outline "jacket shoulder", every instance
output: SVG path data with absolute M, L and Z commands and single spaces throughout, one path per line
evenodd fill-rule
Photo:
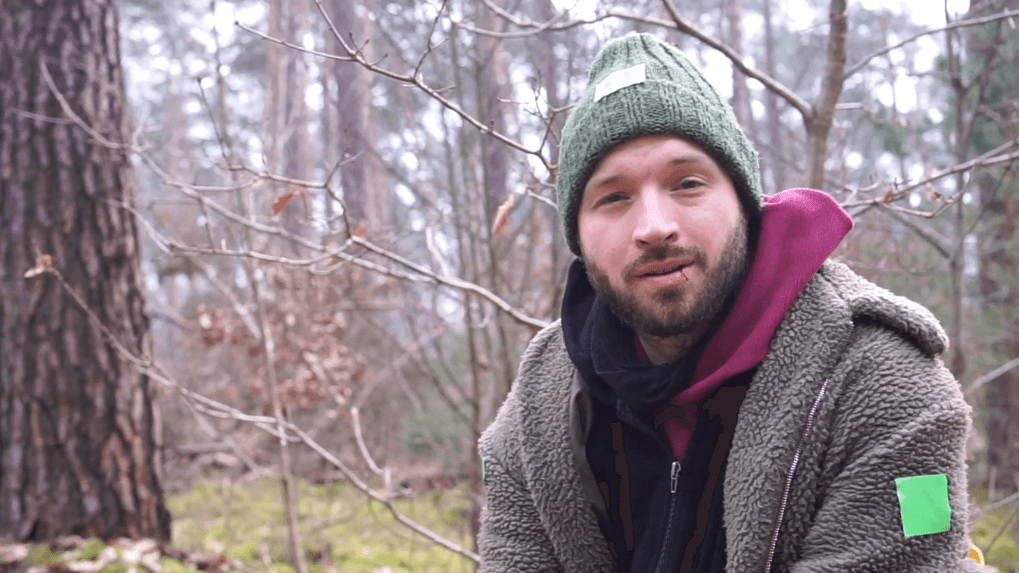
M 566 432 L 564 415 L 567 411 L 570 387 L 575 368 L 565 348 L 560 321 L 557 320 L 537 333 L 531 340 L 522 356 L 517 375 L 506 398 L 492 423 L 483 433 L 479 441 L 479 447 L 483 456 L 494 455 L 498 457 L 512 456 L 518 453 L 521 445 L 521 433 L 524 428 L 533 428 L 532 422 L 536 421 L 543 426 L 551 424 L 558 426 L 559 432 Z
M 912 300 L 896 294 L 865 279 L 849 269 L 846 265 L 833 261 L 827 261 L 818 271 L 817 276 L 831 285 L 835 291 L 846 303 L 854 321 L 877 323 L 902 335 L 928 357 L 934 357 L 944 353 L 948 346 L 948 338 L 943 328 L 930 310 Z

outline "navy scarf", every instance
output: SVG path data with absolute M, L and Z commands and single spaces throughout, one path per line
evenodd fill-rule
M 702 345 L 690 352 L 679 362 L 655 366 L 637 354 L 634 331 L 611 312 L 607 305 L 598 298 L 588 280 L 583 263 L 578 258 L 569 268 L 562 310 L 562 327 L 566 349 L 592 396 L 605 404 L 614 405 L 618 399 L 635 412 L 649 412 L 657 406 L 665 404 L 688 385 L 697 363 Z

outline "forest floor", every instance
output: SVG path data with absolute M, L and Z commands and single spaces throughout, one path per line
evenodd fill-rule
M 295 573 L 289 557 L 289 537 L 278 480 L 266 478 L 242 485 L 221 481 L 202 481 L 183 492 L 167 492 L 167 505 L 173 517 L 173 541 L 171 547 L 161 548 L 153 541 L 120 539 L 109 542 L 69 536 L 48 544 L 23 544 L 0 541 L 0 573 L 235 573 Z M 396 521 L 384 504 L 366 502 L 364 496 L 347 483 L 318 485 L 299 483 L 298 525 L 308 573 L 334 573 L 473 572 L 473 562 L 434 544 Z M 416 522 L 458 544 L 469 548 L 468 499 L 463 488 L 449 491 L 428 491 L 414 497 L 394 501 L 400 512 Z
M 167 493 L 167 503 L 173 518 L 173 547 L 160 549 L 152 540 L 118 540 L 108 543 L 95 539 L 69 537 L 47 545 L 4 543 L 0 539 L 0 573 L 224 573 L 295 573 L 288 555 L 289 538 L 278 481 L 267 478 L 244 484 L 212 481 L 199 482 L 185 492 Z M 299 530 L 309 573 L 472 572 L 472 562 L 432 543 L 397 522 L 384 505 L 369 502 L 349 484 L 339 483 L 321 485 L 299 484 Z M 447 491 L 431 491 L 395 502 L 402 514 L 462 546 L 469 547 L 468 499 L 464 488 Z M 987 551 L 987 561 L 1002 573 L 1019 573 L 1019 545 L 1012 537 L 1017 503 L 1008 504 L 971 520 L 972 541 Z M 981 492 L 973 491 L 974 499 L 980 500 Z

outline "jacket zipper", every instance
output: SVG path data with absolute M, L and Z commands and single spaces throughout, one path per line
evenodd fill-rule
M 783 522 L 792 485 L 806 441 L 812 430 L 816 413 L 825 394 L 831 379 L 827 378 L 818 393 L 810 410 L 799 442 L 788 473 L 779 508 L 765 566 L 764 573 L 770 573 L 772 568 L 775 555 L 781 526 Z
M 667 521 L 667 525 L 660 555 L 655 571 L 655 573 L 660 573 L 665 562 L 667 549 L 671 535 L 671 529 L 675 507 L 676 493 L 678 486 L 678 478 L 681 471 L 681 464 L 677 461 L 673 461 L 671 466 L 670 485 L 670 491 L 671 495 L 669 511 Z

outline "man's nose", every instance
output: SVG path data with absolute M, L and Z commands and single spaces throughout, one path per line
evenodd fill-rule
M 638 218 L 634 230 L 633 240 L 641 247 L 652 247 L 675 242 L 678 238 L 679 229 L 677 221 L 670 214 L 666 200 L 656 192 L 646 192 L 641 194 L 636 214 Z

